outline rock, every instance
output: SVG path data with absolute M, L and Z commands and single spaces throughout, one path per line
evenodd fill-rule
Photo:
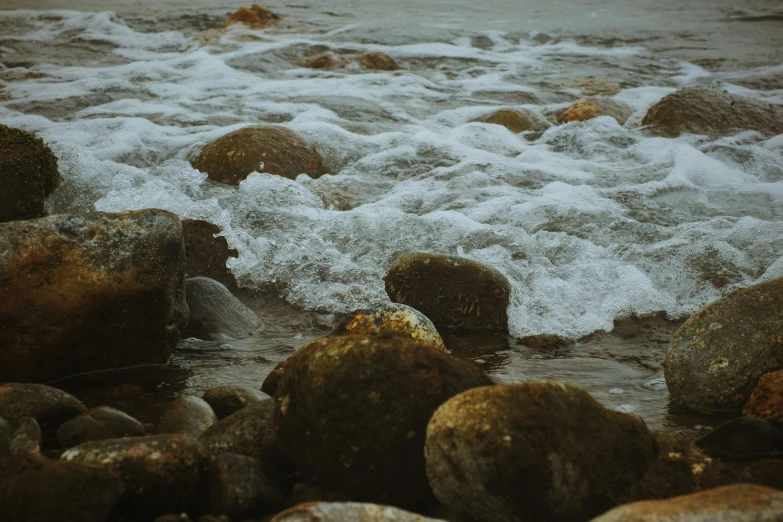
M 12 428 L 10 424 L 7 420 L 0 416 L 0 461 L 2 460 L 3 456 L 10 452 L 11 440 L 13 432 Z
M 147 513 L 152 510 L 157 513 L 177 510 L 187 504 L 200 482 L 201 457 L 197 443 L 186 436 L 174 435 L 157 435 L 152 436 L 112 439 L 85 443 L 65 451 L 61 457 L 60 461 L 84 464 L 97 469 L 119 474 L 125 485 L 125 493 L 122 500 L 122 513 Z
M 315 178 L 327 173 L 321 156 L 315 148 L 292 131 L 283 127 L 267 126 L 248 127 L 229 133 L 206 145 L 192 162 L 193 167 L 205 173 L 214 181 L 233 185 L 237 185 L 253 172 L 264 172 L 292 179 L 303 173 Z
M 743 469 L 739 477 L 739 482 L 750 483 L 773 488 L 780 490 L 783 489 L 783 460 L 777 459 L 763 459 L 752 462 Z
M 461 515 L 491 522 L 584 520 L 614 506 L 622 494 L 643 475 L 656 458 L 656 440 L 640 418 L 604 408 L 584 390 L 562 384 L 542 381 L 519 384 L 478 388 L 459 394 L 439 407 L 428 424 L 425 452 L 429 480 L 437 499 Z
M 62 424 L 57 432 L 58 441 L 63 448 L 69 448 L 87 442 L 129 436 L 142 436 L 146 434 L 145 428 L 139 421 L 123 412 L 114 408 L 103 406 L 90 409 L 71 420 Z
M 633 112 L 633 109 L 626 103 L 606 97 L 597 96 L 584 99 L 572 104 L 560 113 L 557 118 L 557 124 L 563 124 L 575 121 L 586 121 L 601 116 L 609 116 L 615 119 L 620 125 L 624 125 Z
M 411 253 L 398 256 L 394 259 L 384 279 L 386 291 L 392 301 L 408 305 L 420 311 L 432 321 L 437 328 L 475 330 L 507 330 L 507 311 L 511 290 L 508 280 L 496 270 L 480 263 L 455 256 L 421 253 Z
M 740 417 L 728 421 L 720 425 L 716 429 L 699 439 L 696 444 L 711 456 L 727 460 L 739 460 L 756 459 L 779 456 L 783 456 L 783 431 L 767 421 L 750 417 Z
M 97 469 L 74 462 L 52 461 L 41 458 L 34 459 L 25 457 L 11 464 L 6 463 L 0 470 L 0 522 L 54 521 L 61 522 L 105 522 L 125 490 L 123 483 L 115 472 Z
M 184 249 L 180 221 L 173 213 L 155 209 L 134 212 L 73 214 L 0 224 L 0 296 L 0 325 L 0 380 L 46 381 L 72 374 L 166 361 L 177 342 L 188 318 L 184 287 Z
M 207 402 L 196 396 L 181 396 L 172 402 L 165 412 L 158 426 L 158 433 L 173 433 L 185 435 L 197 439 L 209 428 L 218 421 L 215 413 Z
M 345 521 L 372 522 L 438 522 L 438 520 L 426 517 L 400 509 L 388 506 L 364 503 L 346 502 L 315 502 L 297 505 L 274 516 L 269 522 L 341 522 Z
M 367 309 L 354 312 L 342 321 L 334 330 L 331 335 L 348 335 L 377 334 L 384 330 L 404 337 L 408 337 L 432 346 L 443 351 L 447 351 L 442 338 L 433 324 L 424 314 L 404 304 L 391 303 L 380 305 Z
M 226 237 L 216 237 L 221 231 L 219 227 L 206 221 L 196 220 L 184 220 L 182 223 L 186 255 L 185 278 L 206 277 L 216 280 L 230 289 L 237 289 L 237 283 L 233 274 L 227 269 L 226 264 L 229 257 L 238 257 L 237 249 L 229 249 Z
M 169 514 L 161 516 L 156 518 L 154 522 L 192 522 L 189 516 L 185 513 L 178 514 Z
M 270 399 L 265 399 L 242 409 L 218 422 L 204 432 L 199 439 L 207 456 L 216 456 L 222 453 L 229 452 L 264 459 L 273 443 L 271 422 L 274 409 L 274 401 Z
M 393 58 L 386 54 L 381 52 L 371 52 L 358 55 L 358 61 L 361 66 L 366 69 L 384 71 L 392 71 L 400 69 L 399 65 Z
M 36 420 L 46 438 L 54 437 L 61 424 L 86 411 L 86 407 L 76 398 L 60 390 L 42 384 L 9 383 L 0 385 L 0 416 L 12 425 L 16 425 L 25 418 L 30 417 Z
M 42 433 L 39 425 L 34 418 L 29 417 L 21 420 L 17 425 L 10 439 L 10 452 L 13 454 L 36 455 L 40 453 L 42 441 Z
M 743 409 L 743 415 L 747 416 L 760 418 L 775 424 L 780 427 L 783 427 L 783 370 L 764 374 L 759 380 L 749 399 Z
M 416 506 L 431 499 L 424 469 L 423 447 L 426 424 L 437 407 L 451 396 L 472 387 L 490 384 L 490 379 L 471 363 L 455 359 L 438 349 L 403 337 L 350 335 L 316 340 L 297 351 L 288 361 L 276 393 L 273 423 L 276 439 L 282 451 L 307 481 L 344 492 L 357 501 L 375 501 L 405 506 Z
M 332 491 L 312 484 L 302 483 L 297 483 L 293 485 L 291 494 L 286 503 L 286 507 L 292 507 L 300 504 L 314 502 L 349 502 L 350 498 L 344 493 Z
M 623 505 L 593 519 L 592 522 L 691 522 L 714 521 L 750 522 L 778 522 L 783 520 L 783 492 L 759 486 L 746 484 L 738 484 L 713 489 L 689 495 L 662 500 L 646 501 Z
M 267 376 L 262 384 L 261 391 L 272 397 L 274 397 L 278 386 L 283 374 L 287 360 L 280 361 Z
M 705 134 L 713 136 L 720 136 L 734 130 L 754 130 L 763 134 L 772 135 L 783 133 L 783 105 L 770 104 L 744 97 L 703 87 L 686 87 L 668 95 L 650 108 L 642 121 L 642 125 L 648 125 L 657 133 L 674 136 L 684 133 Z
M 255 458 L 231 453 L 224 453 L 213 459 L 209 466 L 208 477 L 208 490 L 209 506 L 207 511 L 213 514 L 227 515 L 238 518 L 269 513 L 281 506 L 285 498 L 283 492 L 265 475 L 261 461 Z
M 340 67 L 344 67 L 348 62 L 342 57 L 332 51 L 325 51 L 304 59 L 297 62 L 297 66 L 306 68 L 319 69 L 328 69 Z
M 58 186 L 62 179 L 58 169 L 56 156 L 42 140 L 31 133 L 0 124 L 0 222 L 38 218 L 46 214 L 44 204 L 47 197 Z
M 738 412 L 748 400 L 760 377 L 769 372 L 783 369 L 783 323 L 780 319 L 780 312 L 783 308 L 783 277 L 735 291 L 704 307 L 685 322 L 673 336 L 664 364 L 664 372 L 672 403 L 676 407 L 708 414 L 725 410 Z
M 251 404 L 257 403 L 269 398 L 266 394 L 246 387 L 229 385 L 225 385 L 211 388 L 205 391 L 203 398 L 212 408 L 218 419 L 224 418 Z
M 234 13 L 230 16 L 225 25 L 228 26 L 237 23 L 241 23 L 249 26 L 254 29 L 263 29 L 276 22 L 282 20 L 282 18 L 268 9 L 257 4 L 253 4 L 250 8 L 241 7 Z
M 214 280 L 203 277 L 197 277 L 185 280 L 187 302 L 190 312 L 190 320 L 185 330 L 185 336 L 209 340 L 224 340 L 239 339 L 249 337 L 259 326 L 258 319 L 255 313 L 232 294 L 225 286 Z
M 500 109 L 479 120 L 485 123 L 500 125 L 505 127 L 511 132 L 515 134 L 527 131 L 543 131 L 552 126 L 545 119 L 529 109 Z

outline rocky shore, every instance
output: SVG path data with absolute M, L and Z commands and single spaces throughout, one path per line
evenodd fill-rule
M 384 282 L 389 301 L 348 313 L 330 335 L 306 344 L 253 388 L 229 384 L 208 389 L 200 396 L 183 394 L 164 406 L 156 423 L 145 422 L 107 404 L 88 408 L 77 394 L 58 388 L 58 378 L 166 362 L 182 337 L 226 341 L 264 334 L 256 314 L 231 292 L 239 285 L 225 262 L 236 255 L 213 222 L 186 220 L 161 209 L 46 215 L 45 200 L 62 180 L 55 154 L 36 135 L 0 124 L 0 522 L 387 521 L 513 522 L 783 520 L 783 278 L 736 290 L 700 310 L 682 325 L 671 341 L 664 365 L 673 410 L 734 417 L 694 442 L 651 430 L 640 417 L 606 408 L 581 388 L 546 380 L 500 385 L 473 363 L 455 357 L 441 332 L 507 332 L 511 285 L 500 271 L 471 259 L 431 252 L 402 252 L 391 261 Z M 237 129 L 205 145 L 191 160 L 192 166 L 230 190 L 263 165 L 267 171 L 286 178 L 326 176 L 330 169 L 314 145 L 281 124 Z M 705 88 L 684 88 L 655 103 L 641 122 L 646 132 L 671 136 L 685 132 L 721 135 L 740 129 L 772 134 L 783 132 L 782 108 Z M 541 132 L 554 125 L 608 116 L 624 125 L 633 110 L 611 97 L 593 96 L 550 115 L 506 108 L 480 118 L 482 123 L 504 126 L 514 133 Z M 299 67 L 392 70 L 405 67 L 383 52 L 344 56 L 328 50 L 299 63 Z M 275 13 L 256 5 L 239 11 L 226 23 L 262 28 L 283 22 Z M 528 342 L 561 345 L 574 340 L 552 336 Z M 130 383 L 117 382 L 118 393 L 139 395 Z

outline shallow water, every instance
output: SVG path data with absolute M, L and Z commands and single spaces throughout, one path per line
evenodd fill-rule
M 229 265 L 244 287 L 262 298 L 246 297 L 264 324 L 255 338 L 229 343 L 182 341 L 170 365 L 180 373 L 155 381 L 157 390 L 197 390 L 226 381 L 258 387 L 268 371 L 302 344 L 329 331 L 339 314 L 387 299 L 381 280 L 393 254 L 406 249 L 464 255 L 495 267 L 511 279 L 510 337 L 449 336 L 447 342 L 457 355 L 476 360 L 504 382 L 546 378 L 582 385 L 607 405 L 640 414 L 654 427 L 674 428 L 702 421 L 670 415 L 660 365 L 675 325 L 703 305 L 740 286 L 783 275 L 783 136 L 765 137 L 749 132 L 713 140 L 703 136 L 653 137 L 637 126 L 648 107 L 683 85 L 706 85 L 773 102 L 783 103 L 783 29 L 779 2 L 666 2 L 574 1 L 477 3 L 457 0 L 428 3 L 335 0 L 266 5 L 286 17 L 286 24 L 261 32 L 233 25 L 228 31 L 213 31 L 238 4 L 81 2 L 73 12 L 74 2 L 3 0 L 0 26 L 0 122 L 40 133 L 58 154 L 66 181 L 50 200 L 51 212 L 166 208 L 184 218 L 214 221 L 240 256 Z M 186 162 L 206 142 L 239 127 L 262 122 L 281 123 L 307 137 L 320 150 L 334 175 L 292 181 L 261 173 L 252 175 L 237 188 L 215 185 Z M 629 103 L 636 112 L 623 127 L 607 117 L 521 135 L 474 121 L 500 107 L 526 107 L 545 115 L 590 94 L 604 94 Z M 401 72 L 368 72 L 355 67 L 329 71 L 301 69 L 294 62 L 326 49 L 347 53 L 383 50 L 401 63 Z M 567 349 L 528 348 L 515 339 L 541 333 L 585 339 Z

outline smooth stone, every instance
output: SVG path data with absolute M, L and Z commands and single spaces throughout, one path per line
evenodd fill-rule
M 307 482 L 344 492 L 357 501 L 382 502 L 405 507 L 421 505 L 432 500 L 424 468 L 423 446 L 425 429 L 430 416 L 443 401 L 468 388 L 490 384 L 491 380 L 472 363 L 458 360 L 433 347 L 395 335 L 385 336 L 348 335 L 317 340 L 301 348 L 289 359 L 275 395 L 274 432 L 282 453 L 291 461 Z
M 773 423 L 780 427 L 783 427 L 783 370 L 776 371 L 764 374 L 759 380 L 743 409 L 743 415 L 746 416 L 760 418 Z
M 498 271 L 481 263 L 460 257 L 425 253 L 409 253 L 396 256 L 384 278 L 386 292 L 392 301 L 410 306 L 424 314 L 440 329 L 493 330 L 507 331 L 508 326 L 507 310 L 511 293 L 511 287 L 507 279 Z
M 40 453 L 43 438 L 41 428 L 34 418 L 28 417 L 18 422 L 10 440 L 10 451 L 12 454 L 37 455 Z
M 221 231 L 217 225 L 201 220 L 183 220 L 182 225 L 185 244 L 186 261 L 185 278 L 202 277 L 207 277 L 215 280 L 232 290 L 237 288 L 237 281 L 225 264 L 230 257 L 238 258 L 238 250 L 229 248 L 225 237 L 217 236 Z
M 557 383 L 541 381 L 518 384 L 476 388 L 457 395 L 440 406 L 429 422 L 424 453 L 429 481 L 438 500 L 459 514 L 487 522 L 538 522 L 568 520 L 584 520 L 616 505 L 617 500 L 633 483 L 642 478 L 656 457 L 656 440 L 641 418 L 605 408 L 582 389 Z
M 222 453 L 229 452 L 264 459 L 273 443 L 272 418 L 274 407 L 274 402 L 270 397 L 259 402 L 251 404 L 231 415 L 219 421 L 204 432 L 199 439 L 207 456 L 216 456 Z
M 241 23 L 247 25 L 253 29 L 263 29 L 274 23 L 282 20 L 282 17 L 274 13 L 270 10 L 257 4 L 252 4 L 251 8 L 241 7 L 232 14 L 225 24 L 227 26 L 237 23 Z
M 40 426 L 45 438 L 54 437 L 61 424 L 86 411 L 86 407 L 77 399 L 64 391 L 48 386 L 40 384 L 18 383 L 0 384 L 0 417 L 4 418 L 11 425 L 15 425 L 25 418 L 30 417 L 34 418 Z
M 209 465 L 208 472 L 208 512 L 217 515 L 227 515 L 238 518 L 249 516 L 255 516 L 271 513 L 282 504 L 285 499 L 284 494 L 276 484 L 265 474 L 262 462 L 256 458 L 230 453 L 223 453 L 212 460 Z
M 268 522 L 309 522 L 313 521 L 328 522 L 358 521 L 363 522 L 446 522 L 441 520 L 426 517 L 390 506 L 365 503 L 349 502 L 314 502 L 295 506 L 276 515 Z
M 270 398 L 265 393 L 242 386 L 226 385 L 211 388 L 205 391 L 203 398 L 212 408 L 219 419 L 223 419 L 249 405 L 257 403 Z
M 723 411 L 739 412 L 748 400 L 760 378 L 766 373 L 783 368 L 783 325 L 779 310 L 783 309 L 783 277 L 735 291 L 702 308 L 684 323 L 673 336 L 664 364 L 664 373 L 672 404 L 676 407 L 707 414 Z
M 272 397 L 274 397 L 280 381 L 282 378 L 287 359 L 278 363 L 266 377 L 262 384 L 261 391 Z
M 63 448 L 69 448 L 87 442 L 129 436 L 142 436 L 146 434 L 145 428 L 139 421 L 127 414 L 117 409 L 105 406 L 101 406 L 86 411 L 75 418 L 61 425 L 57 433 L 58 441 Z
M 348 61 L 338 54 L 331 51 L 325 51 L 304 59 L 297 62 L 297 66 L 305 68 L 320 69 L 328 69 L 347 66 Z
M 0 305 L 0 380 L 45 381 L 86 372 L 165 362 L 173 350 L 188 319 L 184 285 L 184 249 L 181 225 L 178 216 L 162 210 L 149 209 L 132 212 L 108 213 L 63 214 L 32 220 L 0 224 L 0 296 Z
M 198 440 L 203 433 L 217 422 L 217 416 L 208 403 L 199 397 L 191 396 L 181 396 L 172 402 L 167 409 L 158 425 L 158 433 L 168 433 L 186 435 Z
M 607 97 L 598 96 L 587 98 L 579 101 L 569 106 L 558 115 L 557 120 L 557 124 L 563 124 L 575 121 L 586 121 L 601 116 L 609 116 L 615 119 L 620 125 L 624 125 L 633 112 L 633 109 L 626 103 Z
M 422 342 L 440 350 L 447 351 L 443 340 L 432 322 L 422 313 L 406 305 L 397 303 L 389 303 L 354 312 L 340 322 L 330 335 L 348 335 L 377 334 L 383 331 L 410 338 Z
M 499 125 L 506 127 L 512 133 L 517 134 L 527 131 L 544 131 L 552 125 L 541 116 L 528 109 L 500 109 L 484 117 L 480 121 L 484 123 Z
M 227 288 L 217 281 L 203 277 L 198 277 L 185 280 L 187 302 L 190 312 L 190 320 L 185 330 L 185 337 L 195 337 L 207 340 L 224 340 L 239 339 L 249 337 L 259 326 L 258 318 L 254 312 L 235 297 Z
M 772 457 L 783 457 L 783 430 L 764 420 L 750 417 L 740 417 L 728 421 L 720 425 L 716 429 L 699 439 L 696 444 L 711 456 L 727 460 L 741 460 L 758 459 Z

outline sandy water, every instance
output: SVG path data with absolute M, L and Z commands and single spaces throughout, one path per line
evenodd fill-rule
M 407 249 L 464 255 L 503 271 L 513 284 L 509 336 L 446 336 L 455 355 L 474 360 L 504 383 L 546 378 L 581 385 L 609 406 L 642 415 L 652 427 L 670 429 L 714 421 L 670 414 L 660 363 L 677 324 L 700 307 L 737 287 L 783 275 L 783 136 L 765 137 L 748 132 L 713 140 L 702 136 L 657 139 L 636 127 L 648 107 L 682 85 L 706 85 L 773 102 L 783 103 L 783 16 L 780 2 L 623 2 L 395 2 L 335 0 L 266 5 L 287 18 L 282 26 L 259 32 L 235 25 L 227 31 L 213 31 L 240 3 L 0 1 L 0 27 L 0 122 L 40 133 L 58 154 L 66 181 L 50 200 L 51 212 L 166 208 L 185 218 L 214 221 L 240 256 L 229 265 L 246 290 L 242 297 L 259 314 L 263 327 L 253 338 L 224 344 L 183 339 L 166 372 L 148 371 L 103 378 L 111 382 L 140 381 L 152 393 L 194 392 L 224 382 L 258 387 L 271 368 L 303 344 L 328 332 L 342 314 L 386 299 L 381 279 L 393 254 Z M 263 172 L 252 175 L 237 188 L 214 185 L 186 162 L 204 143 L 239 127 L 260 123 L 283 124 L 305 136 L 320 150 L 334 175 L 290 181 Z M 636 112 L 623 127 L 607 117 L 553 128 L 542 134 L 514 135 L 503 128 L 474 122 L 497 108 L 526 107 L 544 115 L 592 93 L 627 101 Z M 401 63 L 401 72 L 373 72 L 354 67 L 319 72 L 294 66 L 297 60 L 327 49 L 345 53 L 384 51 Z M 533 348 L 516 339 L 534 334 L 555 334 L 583 340 L 565 348 Z

